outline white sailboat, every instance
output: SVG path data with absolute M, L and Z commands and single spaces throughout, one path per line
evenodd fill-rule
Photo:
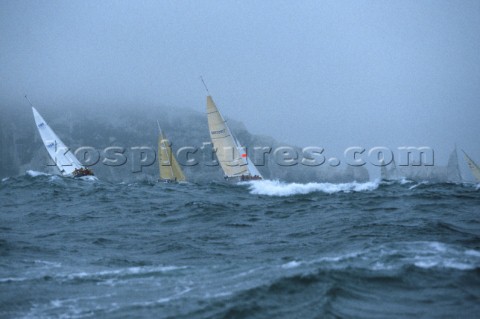
M 216 106 L 211 96 L 207 95 L 207 113 L 210 136 L 220 165 L 224 172 L 225 179 L 238 179 L 239 181 L 260 180 L 263 178 L 257 169 L 249 159 L 244 149 L 232 134 L 226 122 Z
M 462 177 L 459 165 L 457 148 L 455 144 L 454 150 L 451 153 L 449 157 L 448 162 L 446 169 L 446 178 L 447 182 L 458 183 L 462 183 L 463 180 Z
M 70 150 L 55 133 L 46 122 L 36 109 L 32 105 L 32 109 L 36 125 L 44 145 L 48 153 L 56 165 L 63 176 L 75 177 L 88 176 L 93 176 L 93 172 L 89 169 L 84 167 L 78 160 Z
M 165 138 L 162 130 L 158 121 L 157 122 L 159 130 L 158 151 L 159 164 L 160 180 L 167 183 L 172 182 L 178 182 L 185 181 L 186 179 L 178 162 L 173 154 L 169 141 Z
M 464 154 L 465 159 L 472 173 L 477 180 L 478 181 L 480 182 L 480 167 L 467 155 L 465 151 L 461 150 Z
M 386 181 L 395 181 L 400 179 L 398 170 L 394 159 L 392 159 L 391 164 L 390 162 L 387 166 L 382 159 L 381 172 L 381 180 Z
M 388 181 L 389 179 L 388 172 L 386 166 L 386 165 L 383 159 L 382 158 L 380 169 L 380 177 L 381 181 Z

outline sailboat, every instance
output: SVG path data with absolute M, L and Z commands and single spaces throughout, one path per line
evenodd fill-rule
M 387 165 L 386 166 L 384 160 L 382 160 L 381 165 L 381 180 L 384 181 L 395 181 L 400 179 L 399 177 L 399 173 L 394 159 Z
M 383 159 L 381 160 L 380 173 L 380 177 L 381 181 L 387 181 L 389 180 L 389 176 L 388 171 L 386 167 L 386 165 Z
M 248 157 L 245 150 L 231 132 L 225 120 L 219 111 L 211 96 L 208 93 L 207 98 L 207 111 L 208 123 L 211 140 L 216 151 L 216 155 L 221 167 L 224 172 L 224 177 L 226 180 L 231 179 L 240 181 L 261 180 L 263 177 Z
M 467 155 L 465 151 L 461 150 L 464 154 L 465 159 L 472 173 L 479 182 L 480 182 L 480 167 Z
M 446 178 L 447 182 L 458 183 L 462 183 L 463 180 L 461 174 L 458 158 L 457 146 L 455 145 L 454 149 L 451 153 L 449 157 L 448 162 L 446 169 Z
M 72 177 L 93 176 L 93 171 L 83 166 L 71 151 L 54 132 L 35 108 L 32 105 L 32 109 L 36 125 L 44 145 L 53 161 L 54 161 L 60 172 L 64 176 Z
M 157 122 L 159 130 L 158 149 L 159 166 L 160 176 L 160 180 L 167 183 L 185 181 L 186 179 L 178 162 L 173 154 L 170 143 L 165 137 L 158 121 Z

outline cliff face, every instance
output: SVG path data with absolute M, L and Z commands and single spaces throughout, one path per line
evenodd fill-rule
M 113 181 L 158 180 L 158 162 L 156 156 L 158 133 L 156 120 L 159 121 L 175 152 L 184 147 L 190 147 L 196 153 L 190 153 L 188 158 L 196 159 L 197 165 L 183 166 L 187 180 L 195 182 L 207 182 L 213 180 L 223 180 L 223 174 L 219 166 L 212 165 L 209 146 L 204 144 L 210 141 L 206 116 L 202 113 L 186 109 L 159 107 L 155 109 L 125 108 L 102 114 L 91 109 L 87 110 L 77 107 L 70 109 L 63 113 L 44 111 L 39 106 L 38 110 L 64 143 L 73 150 L 86 146 L 91 148 L 86 157 L 87 163 L 89 154 L 98 158 L 98 162 L 91 167 L 100 179 Z M 0 177 L 20 175 L 29 169 L 55 173 L 56 169 L 52 164 L 37 132 L 30 108 L 3 108 L 0 120 Z M 264 165 L 257 167 L 265 178 L 296 182 L 334 182 L 365 181 L 369 179 L 367 170 L 363 167 L 329 167 L 326 163 L 319 166 L 307 166 L 300 164 L 302 152 L 300 148 L 291 146 L 299 156 L 297 165 L 287 166 L 279 165 L 273 153 L 277 147 L 286 146 L 269 137 L 250 134 L 241 123 L 229 119 L 229 125 L 233 133 L 242 144 L 246 146 L 250 157 L 257 163 L 261 162 L 261 151 L 253 152 L 254 147 L 272 148 L 270 152 L 264 155 Z M 103 162 L 116 156 L 120 157 L 127 162 L 121 165 L 107 165 Z M 124 150 L 123 154 L 112 155 L 104 150 L 109 147 L 116 147 Z M 85 162 L 80 156 L 79 161 Z M 92 153 L 93 148 L 98 151 Z

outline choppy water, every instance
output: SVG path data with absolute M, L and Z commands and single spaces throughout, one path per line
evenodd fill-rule
M 336 184 L 289 184 L 267 181 L 231 185 L 215 183 L 201 185 L 185 184 L 178 185 L 150 183 L 116 184 L 69 179 L 31 173 L 24 176 L 7 178 L 0 182 L 0 317 L 11 318 L 99 317 L 106 318 L 330 318 L 430 318 L 475 317 L 480 313 L 480 191 L 477 185 L 395 183 Z

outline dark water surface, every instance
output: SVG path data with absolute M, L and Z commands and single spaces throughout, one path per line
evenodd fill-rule
M 480 189 L 474 185 L 397 183 L 333 184 L 288 184 L 266 181 L 233 185 L 213 183 L 203 185 L 146 183 L 116 184 L 69 179 L 30 172 L 24 176 L 7 178 L 0 182 L 0 318 L 54 318 L 61 317 L 86 318 L 349 318 L 431 318 L 474 317 L 480 315 Z

